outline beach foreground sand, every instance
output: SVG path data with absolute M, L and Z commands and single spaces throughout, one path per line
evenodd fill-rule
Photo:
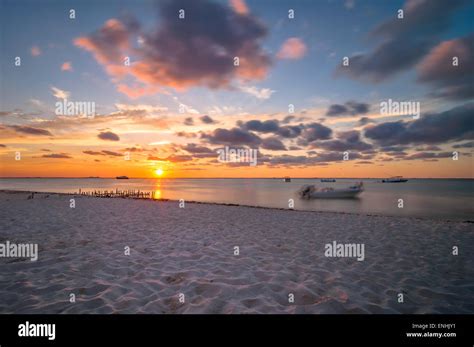
M 28 193 L 0 192 L 0 242 L 38 243 L 38 261 L 22 258 L 0 258 L 0 313 L 474 313 L 474 229 L 472 223 L 426 220 L 410 218 L 295 211 L 194 203 L 186 203 L 185 208 L 179 208 L 178 202 L 84 197 L 58 194 L 35 194 L 34 199 L 28 199 Z M 364 244 L 365 256 L 363 262 L 353 258 L 325 257 L 325 245 L 331 242 Z M 459 255 L 453 255 L 453 246 L 459 247 Z M 75 198 L 75 208 L 70 207 L 70 198 Z M 71 294 L 75 294 L 76 302 L 70 302 Z M 403 293 L 403 303 L 399 302 L 399 293 Z M 130 247 L 130 255 L 126 255 L 126 247 Z

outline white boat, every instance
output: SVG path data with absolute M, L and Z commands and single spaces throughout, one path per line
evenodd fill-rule
M 332 198 L 354 198 L 364 191 L 363 184 L 362 182 L 358 182 L 358 183 L 352 186 L 345 188 L 333 188 L 331 187 L 317 188 L 313 185 L 306 185 L 301 188 L 299 192 L 300 197 L 305 199 Z
M 405 179 L 401 176 L 395 176 L 393 177 L 392 177 L 385 179 L 382 180 L 383 183 L 401 183 L 409 181 L 407 180 L 409 179 Z

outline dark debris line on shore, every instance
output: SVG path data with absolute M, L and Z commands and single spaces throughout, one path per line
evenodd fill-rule
M 119 189 L 113 190 L 100 190 L 88 191 L 84 192 L 80 188 L 78 194 L 84 196 L 86 196 L 112 198 L 117 197 L 126 198 L 149 199 L 153 197 L 152 192 L 143 191 L 137 190 L 117 190 Z

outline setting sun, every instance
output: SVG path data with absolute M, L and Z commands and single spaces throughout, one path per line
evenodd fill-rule
M 159 168 L 155 170 L 155 175 L 159 177 L 163 176 L 164 172 L 161 168 Z

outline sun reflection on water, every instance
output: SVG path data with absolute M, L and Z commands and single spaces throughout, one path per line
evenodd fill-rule
M 152 195 L 152 199 L 161 199 L 162 195 L 162 193 L 160 189 L 154 189 Z

